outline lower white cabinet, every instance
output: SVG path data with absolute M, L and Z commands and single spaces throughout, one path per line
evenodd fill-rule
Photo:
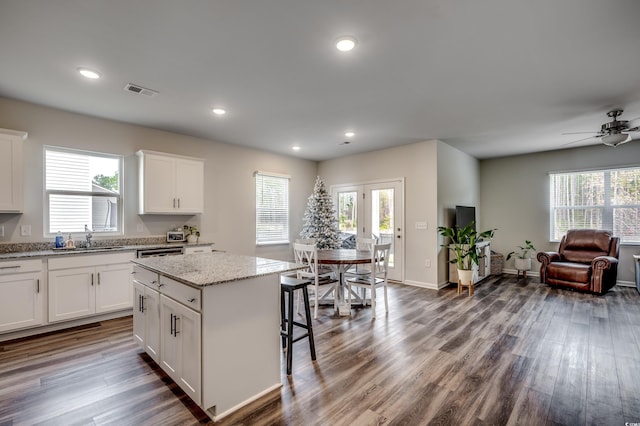
M 131 267 L 130 260 L 135 257 L 133 252 L 112 254 L 77 255 L 49 259 L 48 268 L 48 276 L 49 322 L 61 321 L 125 309 L 132 307 L 132 294 L 130 277 Z
M 197 404 L 201 404 L 201 314 L 192 310 L 164 295 L 160 295 L 161 331 L 161 340 L 160 344 L 161 352 L 161 366 L 167 373 L 185 392 Z
M 45 285 L 42 272 L 42 260 L 31 260 L 5 261 L 0 262 L 0 333 L 44 324 L 44 303 Z
M 201 368 L 202 352 L 201 328 L 200 299 L 200 290 L 156 274 L 134 264 L 133 271 L 133 290 L 134 300 L 133 333 L 134 339 L 147 353 L 180 387 L 196 404 L 202 404 L 202 372 Z
M 133 286 L 134 301 L 133 322 L 133 331 L 134 339 L 138 344 L 156 363 L 160 364 L 160 297 L 159 292 L 142 284 L 136 280 L 134 275 Z

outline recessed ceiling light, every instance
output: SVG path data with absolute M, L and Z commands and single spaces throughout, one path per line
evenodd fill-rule
M 294 146 L 293 145 L 292 150 L 297 151 L 298 151 L 302 148 L 299 146 Z
M 352 36 L 340 36 L 336 41 L 335 45 L 338 50 L 346 52 L 346 51 L 350 51 L 355 48 L 357 44 L 357 40 Z
M 213 107 L 212 112 L 217 115 L 222 115 L 226 114 L 226 110 L 221 108 L 214 108 Z
M 86 68 L 81 67 L 76 70 L 81 74 L 81 75 L 87 78 L 92 79 L 98 79 L 101 77 L 101 73 L 97 71 Z
M 351 131 L 348 132 L 347 131 L 344 135 L 346 136 L 344 137 L 350 137 L 348 138 L 355 136 L 355 133 Z

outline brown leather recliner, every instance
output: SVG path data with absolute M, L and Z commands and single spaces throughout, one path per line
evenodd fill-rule
M 563 287 L 599 294 L 604 294 L 616 284 L 619 253 L 619 237 L 613 237 L 610 231 L 581 229 L 577 230 L 569 230 L 561 241 L 557 252 L 539 252 L 536 259 L 541 263 L 540 270 L 540 281 L 552 286 Z

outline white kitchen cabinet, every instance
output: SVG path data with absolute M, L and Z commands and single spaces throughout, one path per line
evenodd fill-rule
M 139 167 L 139 214 L 197 214 L 204 212 L 204 160 L 196 158 L 180 156 L 150 151 L 137 151 Z
M 5 129 L 0 129 L 0 212 L 6 212 L 21 213 L 23 209 L 24 192 L 23 187 L 23 142 L 27 137 L 27 133 Z
M 160 360 L 162 369 L 175 381 L 196 404 L 201 404 L 201 314 L 166 296 L 162 293 L 160 297 L 161 327 L 161 340 L 160 344 L 161 352 Z
M 125 309 L 132 307 L 131 272 L 130 260 L 136 257 L 132 251 L 114 254 L 77 255 L 49 259 L 48 266 L 48 276 L 49 322 L 61 321 Z
M 160 296 L 159 292 L 148 286 L 155 286 L 157 289 L 157 274 L 142 269 L 134 265 L 133 286 L 134 301 L 133 324 L 133 331 L 134 339 L 143 350 L 156 362 L 160 365 Z
M 6 261 L 0 262 L 0 333 L 44 324 L 44 302 L 45 286 L 42 273 L 42 260 L 26 260 Z

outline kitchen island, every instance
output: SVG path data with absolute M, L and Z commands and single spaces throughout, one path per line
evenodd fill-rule
M 281 387 L 279 323 L 279 274 L 299 269 L 304 266 L 282 261 L 218 252 L 202 254 L 135 259 L 133 275 L 134 299 L 134 338 L 149 355 L 213 420 L 218 420 L 250 402 Z

